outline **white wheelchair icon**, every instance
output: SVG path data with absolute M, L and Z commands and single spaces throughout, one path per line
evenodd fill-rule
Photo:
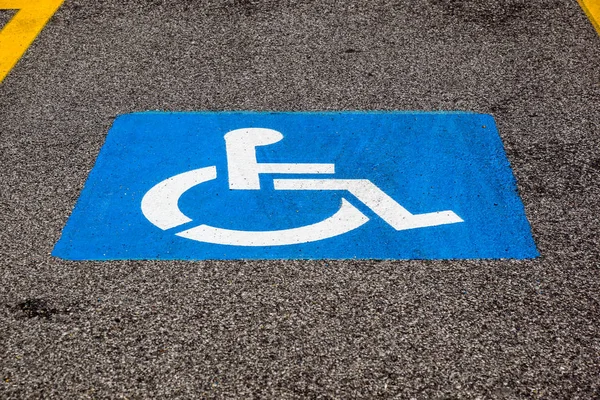
M 207 243 L 236 246 L 280 246 L 313 242 L 341 235 L 358 228 L 368 222 L 369 218 L 342 196 L 340 209 L 324 220 L 313 224 L 290 229 L 267 231 L 247 231 L 226 229 L 203 224 L 175 234 L 180 237 Z M 464 222 L 461 218 L 452 211 L 443 211 L 420 214 L 412 214 L 370 181 L 365 179 L 274 179 L 274 190 L 331 191 L 344 191 L 349 193 L 397 231 Z M 255 147 L 273 144 L 283 139 L 283 135 L 275 130 L 260 128 L 246 128 L 230 131 L 225 135 L 229 185 L 230 190 L 260 190 L 259 174 L 335 174 L 335 164 L 279 163 L 257 163 Z M 182 173 L 171 177 L 155 185 L 144 196 L 141 203 L 142 214 L 154 225 L 163 230 L 171 229 L 193 221 L 180 211 L 178 204 L 179 198 L 191 188 L 217 178 L 217 170 L 214 165 Z

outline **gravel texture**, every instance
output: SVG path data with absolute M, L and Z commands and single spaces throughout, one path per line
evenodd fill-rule
M 600 39 L 574 0 L 379 0 L 317 1 L 67 0 L 0 88 L 0 398 L 239 398 L 600 399 Z M 372 110 L 466 110 L 493 114 L 514 170 L 541 257 L 531 261 L 404 261 L 66 262 L 50 256 L 116 114 L 150 110 Z

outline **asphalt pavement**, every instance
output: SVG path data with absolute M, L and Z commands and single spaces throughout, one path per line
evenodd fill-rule
M 479 0 L 315 1 L 67 0 L 0 87 L 0 398 L 237 398 L 600 399 L 600 38 L 575 0 Z M 148 261 L 68 262 L 50 256 L 116 115 L 145 110 L 462 110 L 494 114 L 541 257 L 533 260 L 381 261 L 224 261 L 186 262 Z

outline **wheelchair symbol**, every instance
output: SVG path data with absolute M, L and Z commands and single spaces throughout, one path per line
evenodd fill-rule
M 369 221 L 369 218 L 342 196 L 340 209 L 332 215 L 320 222 L 295 228 L 269 231 L 247 231 L 226 229 L 202 224 L 175 234 L 180 237 L 207 243 L 236 246 L 280 246 L 313 242 L 344 234 L 360 227 Z M 370 181 L 365 179 L 274 179 L 274 189 L 292 191 L 343 191 L 349 193 L 397 231 L 464 222 L 461 218 L 452 211 L 443 211 L 420 214 L 412 214 Z M 274 144 L 283 139 L 283 135 L 275 130 L 260 128 L 246 128 L 230 131 L 225 135 L 229 188 L 233 190 L 260 190 L 259 174 L 335 174 L 335 164 L 279 163 L 258 163 L 256 157 L 256 147 Z M 144 196 L 141 203 L 142 214 L 154 225 L 163 230 L 171 229 L 193 221 L 180 211 L 178 204 L 179 198 L 191 188 L 217 178 L 217 170 L 214 165 L 182 173 L 171 177 L 155 185 Z

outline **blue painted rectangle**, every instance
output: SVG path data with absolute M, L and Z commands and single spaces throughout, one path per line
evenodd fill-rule
M 538 255 L 493 116 L 461 112 L 188 112 L 184 113 L 146 112 L 119 116 L 115 121 L 72 214 L 52 255 L 70 260 L 156 259 L 415 259 L 532 258 Z M 263 171 L 256 182 L 252 182 L 254 164 L 242 163 L 244 156 L 239 149 L 263 133 L 267 136 L 279 133 L 283 138 L 271 144 L 257 147 L 250 154 Z M 403 218 L 402 209 L 413 215 L 448 211 L 453 215 L 445 224 L 408 229 L 412 217 Z M 284 173 L 282 164 L 320 164 L 311 168 L 319 173 Z M 206 180 L 176 194 L 176 186 L 200 177 Z M 238 242 L 220 245 L 197 240 L 206 240 Z M 314 241 L 288 244 L 308 236 Z M 414 219 L 426 224 L 428 216 Z M 329 232 L 333 237 L 318 239 Z

